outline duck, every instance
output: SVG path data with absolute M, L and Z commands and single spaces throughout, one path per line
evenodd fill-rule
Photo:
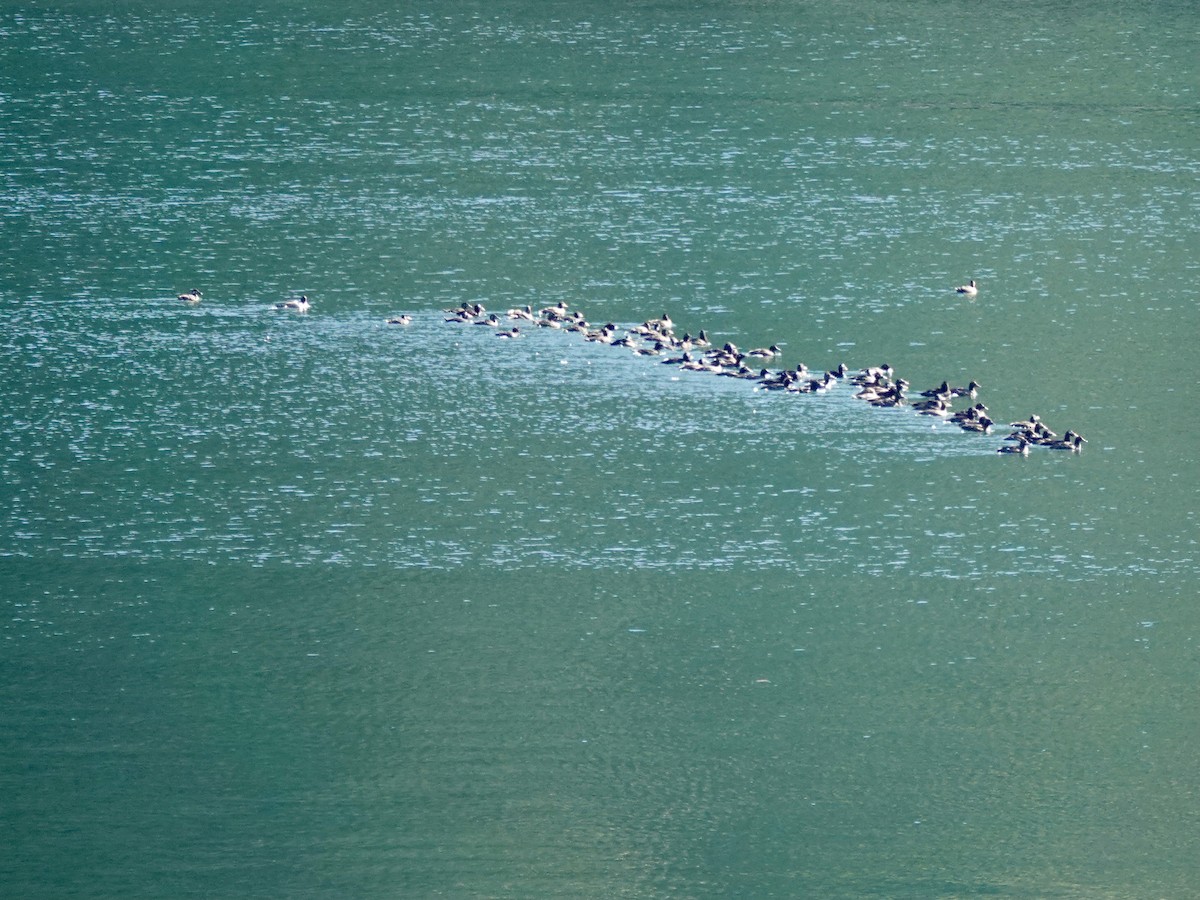
M 779 347 L 774 344 L 767 348 L 758 348 L 748 351 L 745 355 L 749 357 L 765 359 L 771 359 L 779 355 L 781 351 Z
M 298 298 L 292 298 L 275 304 L 276 309 L 300 312 L 307 312 L 311 305 L 309 300 L 306 295 L 302 295 Z
M 598 330 L 590 332 L 585 332 L 585 338 L 589 341 L 610 344 L 614 342 L 616 330 L 616 325 L 613 323 L 607 323 Z
M 885 363 L 880 366 L 867 367 L 859 370 L 854 376 L 852 380 L 854 383 L 865 386 L 871 384 L 877 384 L 889 381 L 894 370 L 889 364 Z
M 532 322 L 536 320 L 535 316 L 529 304 L 521 308 L 517 308 L 509 309 L 507 313 L 507 317 L 512 320 L 524 320 Z
M 978 288 L 974 278 L 967 283 L 968 284 L 957 286 L 956 291 L 957 293 L 969 296 L 975 296 L 978 292 Z
M 953 396 L 952 388 L 949 386 L 948 381 L 944 380 L 939 387 L 927 390 L 921 392 L 921 396 L 936 399 L 948 399 Z
M 965 431 L 987 434 L 991 432 L 994 421 L 985 415 L 980 415 L 978 418 L 966 421 L 961 421 L 958 423 L 960 428 Z
M 665 333 L 673 332 L 674 324 L 667 312 L 664 312 L 659 319 L 649 320 L 643 323 L 645 327 Z
M 564 301 L 560 301 L 552 306 L 543 307 L 539 312 L 539 316 L 560 319 L 567 317 L 568 304 Z
M 412 323 L 413 319 L 411 315 L 404 314 L 399 316 L 388 319 L 386 324 L 393 325 L 399 325 L 406 326 Z
M 586 334 L 591 325 L 580 313 L 576 313 L 560 321 L 555 319 L 552 327 L 560 327 L 564 330 L 574 333 L 582 333 Z M 545 321 L 538 321 L 539 325 L 545 324 Z
M 706 362 L 702 360 L 694 360 L 684 363 L 679 367 L 684 370 L 711 373 L 715 374 L 720 373 L 724 370 L 724 366 L 716 362 Z
M 1073 431 L 1067 431 L 1062 439 L 1044 442 L 1044 446 L 1050 449 L 1061 450 L 1065 450 L 1077 453 L 1082 451 L 1082 444 L 1087 442 L 1082 437 Z
M 988 412 L 988 408 L 982 403 L 978 403 L 967 409 L 955 413 L 950 417 L 952 422 L 959 423 L 976 421 Z
M 972 399 L 977 397 L 980 386 L 976 381 L 972 380 L 966 387 L 954 387 L 950 388 L 950 392 L 953 397 L 968 397 Z
M 178 300 L 189 303 L 197 303 L 201 301 L 202 293 L 197 289 L 192 289 L 192 290 L 178 296 Z
M 905 390 L 910 386 L 908 382 L 903 379 L 898 379 L 890 389 L 874 399 L 868 400 L 873 406 L 891 408 L 906 406 Z
M 695 360 L 694 359 L 691 353 L 686 350 L 680 357 L 671 357 L 660 361 L 661 364 L 668 365 L 681 365 L 691 363 Z
M 1052 439 L 1058 435 L 1048 429 L 1037 414 L 1033 414 L 1026 420 L 1020 420 L 1009 423 L 1013 431 L 1009 438 L 1014 439 L 1021 437 L 1031 441 L 1043 439 Z
M 931 416 L 946 417 L 950 415 L 951 409 L 946 400 L 939 398 L 928 399 L 914 404 L 913 407 L 919 414 Z
M 760 374 L 742 362 L 734 369 L 724 369 L 716 374 L 721 376 L 737 378 L 749 380 L 759 378 Z
M 854 399 L 859 399 L 871 402 L 888 394 L 894 389 L 895 385 L 889 381 L 882 381 L 880 382 L 863 386 L 862 389 L 853 395 Z
M 496 336 L 501 338 L 514 339 L 521 337 L 520 331 L 518 326 L 514 326 L 512 329 L 507 331 L 503 330 L 496 332 Z
M 1000 447 L 996 452 L 1000 454 L 1013 454 L 1025 456 L 1029 455 L 1029 444 L 1022 440 L 1014 445 L 1005 445 Z
M 793 386 L 799 379 L 790 371 L 785 369 L 777 373 L 772 373 L 769 369 L 763 368 L 760 372 L 757 389 L 766 390 L 796 390 Z
M 837 376 L 832 372 L 828 371 L 817 377 L 799 377 L 793 372 L 786 372 L 787 378 L 783 385 L 783 389 L 789 393 L 809 394 L 818 393 L 824 393 L 839 382 Z
M 482 304 L 472 304 L 468 302 L 463 302 L 458 308 L 449 308 L 443 311 L 451 314 L 445 318 L 446 322 L 466 324 L 483 315 L 486 310 Z
M 721 366 L 736 366 L 745 358 L 746 354 L 741 351 L 732 343 L 726 343 L 722 349 L 706 351 L 704 356 L 715 364 Z

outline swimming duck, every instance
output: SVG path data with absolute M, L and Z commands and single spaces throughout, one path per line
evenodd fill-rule
M 585 333 L 586 339 L 592 342 L 598 342 L 608 344 L 613 343 L 617 326 L 613 323 L 608 323 L 596 331 Z
M 299 312 L 307 312 L 310 307 L 310 302 L 306 295 L 302 295 L 298 298 L 292 298 L 276 304 L 275 309 L 288 310 Z
M 832 371 L 828 371 L 819 377 L 813 378 L 806 378 L 798 377 L 793 373 L 785 373 L 789 376 L 784 388 L 787 392 L 804 394 L 825 393 L 838 382 L 837 376 Z
M 988 408 L 983 403 L 978 403 L 973 406 L 965 410 L 955 413 L 950 417 L 952 422 L 959 423 L 976 421 L 988 412 Z
M 192 290 L 178 296 L 178 300 L 189 303 L 199 303 L 202 297 L 202 293 L 196 289 L 192 289 Z
M 929 398 L 942 399 L 948 399 L 953 395 L 952 390 L 947 381 L 944 380 L 939 387 L 927 390 L 921 392 L 921 396 Z
M 862 385 L 873 384 L 890 381 L 891 376 L 894 371 L 890 365 L 886 363 L 880 366 L 868 367 L 859 370 L 854 376 L 852 380 L 854 383 Z
M 575 313 L 562 320 L 553 320 L 552 327 L 560 327 L 569 332 L 586 334 L 591 325 L 580 313 Z M 540 325 L 545 325 L 548 320 L 543 320 L 536 323 Z
M 715 364 L 721 366 L 736 366 L 747 356 L 732 343 L 726 343 L 723 348 L 716 350 L 710 350 L 705 352 L 704 356 Z
M 1009 423 L 1013 430 L 1009 438 L 1014 439 L 1022 437 L 1031 442 L 1036 442 L 1054 438 L 1058 436 L 1046 426 L 1038 415 L 1032 414 L 1028 420 L 1021 420 Z
M 443 311 L 451 314 L 445 318 L 446 322 L 465 324 L 472 322 L 486 311 L 482 304 L 472 304 L 468 302 L 463 302 L 458 308 L 449 308 Z
M 405 326 L 411 324 L 413 320 L 411 315 L 406 314 L 387 319 L 387 324 L 392 325 L 400 325 Z
M 892 408 L 906 406 L 906 399 L 904 393 L 910 385 L 903 379 L 898 379 L 891 389 L 882 394 L 878 397 L 868 401 L 873 405 L 879 407 Z
M 860 399 L 872 402 L 890 393 L 896 387 L 893 383 L 885 379 L 881 381 L 863 386 L 862 389 L 853 395 L 855 399 Z
M 666 311 L 659 319 L 649 320 L 643 324 L 648 328 L 665 333 L 671 333 L 675 325 Z
M 935 398 L 923 401 L 914 404 L 913 407 L 919 414 L 933 416 L 946 417 L 951 413 L 951 409 L 946 400 L 941 398 Z
M 505 331 L 506 330 L 496 331 L 496 337 L 513 339 L 521 337 L 519 327 L 515 326 L 511 330 Z
M 977 419 L 973 419 L 968 421 L 961 421 L 958 423 L 960 428 L 965 431 L 987 434 L 991 432 L 994 421 L 985 415 L 980 415 Z
M 793 390 L 792 385 L 798 380 L 790 370 L 783 370 L 777 373 L 773 373 L 768 369 L 763 368 L 759 376 L 759 388 L 765 390 Z
M 1029 444 L 1023 440 L 1014 445 L 1005 445 L 1000 447 L 996 452 L 1002 454 L 1014 454 L 1026 456 L 1029 454 Z
M 1050 449 L 1061 450 L 1065 450 L 1077 453 L 1082 451 L 1082 444 L 1086 442 L 1081 436 L 1072 431 L 1067 431 L 1062 439 L 1044 442 L 1044 445 Z
M 508 309 L 507 316 L 509 319 L 518 320 L 535 321 L 535 317 L 530 306 L 528 304 L 521 308 Z
M 966 285 L 962 285 L 956 288 L 957 293 L 969 296 L 974 296 L 979 292 L 975 280 L 971 279 Z
M 779 347 L 773 344 L 768 348 L 758 348 L 747 351 L 746 356 L 764 359 L 770 359 L 779 355 L 781 351 Z
M 749 380 L 759 378 L 759 372 L 755 371 L 743 363 L 738 365 L 735 369 L 724 369 L 716 374 L 723 376 L 738 378 Z
M 965 388 L 953 387 L 950 390 L 951 395 L 955 397 L 961 397 L 965 396 L 972 399 L 976 398 L 980 385 L 973 380 Z

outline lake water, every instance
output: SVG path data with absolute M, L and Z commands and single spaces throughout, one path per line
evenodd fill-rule
M 0 893 L 16 897 L 841 897 L 1190 898 L 1200 882 L 1198 415 L 1190 367 L 1200 329 L 1200 15 L 1192 2 L 970 4 L 954 2 L 300 4 L 267 0 L 257 6 L 62 2 L 0 11 L 0 358 L 5 384 L 0 423 Z M 1088 438 L 1083 453 L 996 454 L 1007 428 L 979 436 L 907 410 L 872 409 L 843 384 L 820 396 L 781 395 L 534 326 L 517 342 L 442 319 L 463 301 L 496 309 L 564 303 L 625 327 L 668 312 L 679 328 L 745 347 L 779 343 L 782 366 L 891 365 L 917 389 L 974 379 L 997 422 L 1040 417 Z M 304 292 L 314 303 L 307 315 L 275 311 L 274 302 Z

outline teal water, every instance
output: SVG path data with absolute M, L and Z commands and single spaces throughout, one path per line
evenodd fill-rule
M 20 897 L 1193 897 L 1197 880 L 1197 439 L 1190 361 L 1200 329 L 1197 14 L 1192 3 L 1016 3 L 995 11 L 964 3 L 514 4 L 168 5 L 71 3 L 0 11 L 0 354 L 6 386 L 0 417 L 0 889 Z M 518 342 L 443 321 L 442 309 L 470 300 L 494 309 L 568 301 L 595 320 L 631 325 L 668 310 L 680 327 L 750 347 L 779 342 L 785 365 L 892 365 L 918 388 L 975 379 L 999 422 L 1040 416 L 1088 436 L 1084 453 L 998 457 L 1000 440 L 853 401 L 848 385 L 815 397 L 780 396 L 539 328 Z M 301 291 L 314 299 L 307 315 L 276 312 L 274 302 Z M 973 301 L 952 291 L 969 277 L 982 285 Z M 195 307 L 173 299 L 194 286 L 205 294 Z

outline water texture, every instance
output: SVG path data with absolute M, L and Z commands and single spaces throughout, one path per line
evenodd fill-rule
M 341 4 L 96 5 L 76 2 L 0 11 L 0 371 L 0 795 L 0 889 L 13 896 L 434 897 L 1192 897 L 1197 879 L 1198 439 L 1189 363 L 1200 328 L 1196 12 L 1191 3 L 843 4 Z M 780 395 L 531 325 L 520 341 L 443 319 L 463 301 L 497 310 L 562 302 L 625 328 L 668 311 L 680 330 L 784 352 L 771 366 L 891 365 L 917 389 L 975 380 L 998 423 L 1038 416 L 1088 437 L 1084 452 L 998 456 L 1007 427 L 988 435 L 854 400 L 846 383 L 818 396 Z M 305 315 L 274 308 L 300 292 L 313 300 Z

